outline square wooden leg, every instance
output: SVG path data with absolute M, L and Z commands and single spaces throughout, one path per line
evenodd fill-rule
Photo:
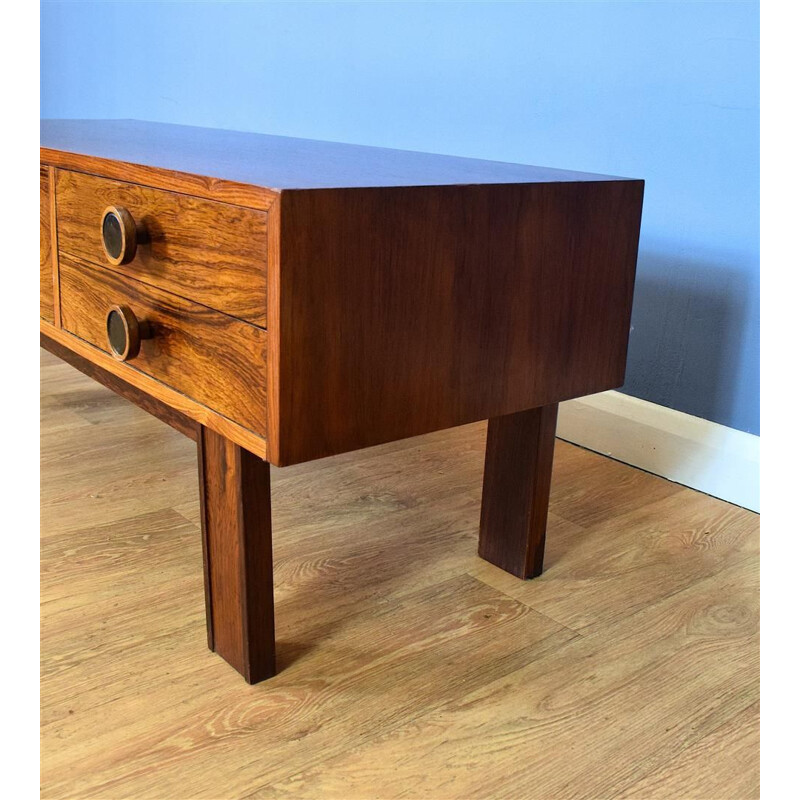
M 521 578 L 533 578 L 542 573 L 558 406 L 554 404 L 490 419 L 488 425 L 478 553 L 484 559 Z
M 249 684 L 255 683 L 276 674 L 275 652 L 269 464 L 210 430 L 202 428 L 198 441 L 198 456 L 206 595 L 206 610 L 209 646 L 242 674 Z

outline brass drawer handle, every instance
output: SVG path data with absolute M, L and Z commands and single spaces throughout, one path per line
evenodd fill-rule
M 109 348 L 113 357 L 120 361 L 125 361 L 135 358 L 139 353 L 141 341 L 153 337 L 154 333 L 153 326 L 145 321 L 139 321 L 132 310 L 127 305 L 115 305 L 109 309 L 106 319 L 106 329 Z
M 136 222 L 128 210 L 120 206 L 108 206 L 103 212 L 101 219 L 101 237 L 103 249 L 109 262 L 114 265 L 128 264 L 135 257 L 138 243 L 143 240 L 142 232 L 137 229 Z

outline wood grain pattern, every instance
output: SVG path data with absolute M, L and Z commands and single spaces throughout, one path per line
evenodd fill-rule
M 476 557 L 486 425 L 480 423 L 272 472 L 278 675 L 248 689 L 205 646 L 195 444 L 44 352 L 42 371 L 42 798 L 434 797 L 438 798 L 708 797 L 744 800 L 758 797 L 758 731 L 754 716 L 758 692 L 758 516 L 573 446 L 557 441 L 545 572 L 537 581 L 522 582 Z
M 107 310 L 117 303 L 127 304 L 141 321 L 147 322 L 154 330 L 154 337 L 142 342 L 139 355 L 125 365 L 153 377 L 260 435 L 265 435 L 266 332 L 257 327 L 138 282 L 129 280 L 110 270 L 96 267 L 63 253 L 60 260 L 63 327 L 98 348 L 108 351 L 105 323 Z
M 48 166 L 40 165 L 40 317 L 54 325 L 55 320 L 54 305 L 54 291 L 51 234 L 50 179 Z
M 552 403 L 621 386 L 624 378 L 642 198 L 641 181 L 610 182 L 283 192 L 280 201 L 280 410 L 277 464 L 285 465 Z
M 558 406 L 551 405 L 489 420 L 483 485 L 478 552 L 481 557 L 520 578 L 527 579 L 542 575 Z
M 206 606 L 209 646 L 244 676 L 248 683 L 256 683 L 276 673 L 272 573 L 272 544 L 269 465 L 213 432 L 204 428 L 198 442 L 198 457 L 201 504 L 201 521 L 205 570 Z
M 105 209 L 110 206 L 121 206 L 131 214 L 144 238 L 130 263 L 114 265 L 113 270 L 207 306 L 264 327 L 266 323 L 266 268 L 267 252 L 266 213 L 136 185 L 58 169 L 57 180 L 59 247 L 61 251 L 106 267 L 111 267 L 104 251 L 99 228 Z
M 58 249 L 58 230 L 56 184 L 56 173 L 55 168 L 49 166 L 50 209 L 51 231 L 51 251 L 52 269 L 54 292 L 54 306 L 55 325 L 60 328 L 62 324 L 61 309 L 60 276 Z

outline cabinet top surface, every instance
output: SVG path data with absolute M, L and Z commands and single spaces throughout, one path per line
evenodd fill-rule
M 130 120 L 41 120 L 40 143 L 42 148 L 249 184 L 276 190 L 490 184 L 549 183 L 624 180 L 610 176 L 518 164 L 297 138 Z

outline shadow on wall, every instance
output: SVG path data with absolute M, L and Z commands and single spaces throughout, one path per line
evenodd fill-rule
M 644 251 L 640 252 L 633 308 L 626 381 L 621 392 L 735 428 L 758 433 L 758 375 L 741 375 L 744 351 L 748 344 L 758 346 L 757 308 L 751 315 L 747 297 L 754 295 L 745 266 L 734 266 L 739 259 L 732 258 L 729 263 L 712 263 L 676 256 Z M 746 421 L 738 411 L 748 407 L 756 410 Z

